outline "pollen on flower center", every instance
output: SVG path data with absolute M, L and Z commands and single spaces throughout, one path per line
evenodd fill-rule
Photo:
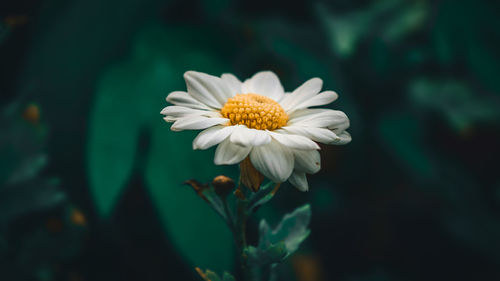
M 289 117 L 279 103 L 265 96 L 252 93 L 246 94 L 238 94 L 231 98 L 230 97 L 221 110 L 222 116 L 230 119 L 231 125 L 245 125 L 249 128 L 264 130 L 274 130 L 286 125 Z

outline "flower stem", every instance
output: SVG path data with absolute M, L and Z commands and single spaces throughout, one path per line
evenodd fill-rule
M 239 257 L 239 261 L 243 278 L 244 281 L 252 281 L 251 273 L 248 266 L 247 262 L 247 258 L 245 250 L 247 246 L 246 235 L 246 226 L 248 217 L 246 209 L 247 205 L 247 200 L 238 200 L 237 209 L 237 216 L 235 225 L 233 229 L 233 235 L 235 240 L 237 253 Z

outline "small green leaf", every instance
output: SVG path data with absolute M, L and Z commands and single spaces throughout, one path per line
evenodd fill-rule
M 301 243 L 309 236 L 310 230 L 307 228 L 310 221 L 311 215 L 310 205 L 308 204 L 298 208 L 291 213 L 285 215 L 276 228 L 272 230 L 264 219 L 260 221 L 259 231 L 260 235 L 259 242 L 259 248 L 264 249 L 269 246 L 283 241 L 288 255 L 289 255 L 296 251 Z
M 253 246 L 250 246 L 245 249 L 245 253 L 247 254 L 249 263 L 259 266 L 267 265 L 271 265 L 283 261 L 287 255 L 287 251 L 286 246 L 284 241 L 281 241 L 276 244 L 271 244 L 266 248 L 257 248 Z
M 253 193 L 251 195 L 248 210 L 251 214 L 255 209 L 269 201 L 274 197 L 273 188 L 274 184 L 276 183 L 270 182 L 260 187 L 259 192 Z

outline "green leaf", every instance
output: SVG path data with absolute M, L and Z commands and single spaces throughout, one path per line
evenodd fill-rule
M 7 222 L 29 213 L 37 213 L 60 205 L 66 201 L 66 195 L 58 186 L 58 181 L 53 179 L 52 180 L 42 179 L 36 179 L 16 184 L 5 186 L 0 192 L 0 224 Z
M 401 39 L 405 36 L 414 31 L 424 26 L 425 20 L 428 18 L 429 8 L 426 1 L 417 1 L 412 3 L 405 3 L 394 12 L 392 16 L 388 21 L 383 30 L 383 35 L 384 39 L 388 40 L 393 42 Z
M 161 61 L 155 62 L 144 62 L 132 60 L 117 66 L 105 73 L 99 85 L 94 106 L 91 112 L 88 146 L 88 167 L 91 190 L 99 213 L 104 217 L 108 217 L 127 182 L 131 174 L 135 158 L 140 130 L 158 116 L 159 103 L 162 99 L 163 91 L 169 84 L 167 79 L 160 79 L 171 74 L 171 66 Z
M 340 57 L 346 58 L 354 54 L 358 46 L 363 40 L 370 39 L 373 35 L 379 33 L 377 37 L 382 37 L 389 42 L 393 42 L 401 39 L 419 28 L 423 27 L 428 14 L 428 6 L 425 1 L 414 2 L 397 0 L 384 0 L 382 1 L 375 1 L 369 6 L 361 10 L 340 14 L 329 13 L 325 7 L 319 6 L 317 10 L 318 15 L 321 20 L 327 35 L 330 39 L 330 45 L 336 55 Z
M 450 79 L 434 80 L 423 78 L 414 80 L 410 85 L 409 93 L 415 104 L 423 108 L 436 111 L 442 115 L 449 122 L 450 126 L 460 132 L 476 123 L 483 122 L 494 122 L 500 119 L 500 114 L 497 109 L 500 105 L 498 100 L 487 97 L 481 97 L 477 92 L 464 82 Z
M 276 228 L 272 230 L 264 219 L 260 221 L 259 232 L 260 235 L 259 240 L 259 248 L 264 249 L 272 245 L 280 242 L 284 242 L 287 253 L 289 255 L 296 251 L 301 243 L 309 236 L 310 230 L 307 228 L 311 217 L 311 212 L 310 205 L 308 204 L 298 208 L 291 213 L 285 215 Z
M 320 19 L 330 41 L 330 45 L 336 55 L 340 57 L 349 57 L 354 53 L 360 40 L 369 32 L 371 17 L 366 11 L 364 11 L 341 15 L 334 15 L 329 13 L 326 8 L 321 6 L 317 10 Z
M 187 180 L 194 178 L 205 183 L 226 169 L 213 165 L 213 151 L 193 151 L 191 143 L 197 132 L 172 132 L 159 113 L 167 104 L 164 99 L 169 92 L 186 89 L 182 76 L 185 71 L 192 69 L 219 75 L 227 69 L 213 53 L 197 49 L 203 45 L 207 35 L 205 30 L 165 29 L 154 25 L 138 35 L 132 58 L 106 72 L 98 88 L 95 105 L 91 115 L 88 168 L 90 176 L 91 189 L 100 213 L 104 218 L 108 217 L 127 183 L 133 171 L 145 177 L 145 182 L 169 240 L 192 265 L 219 270 L 230 268 L 232 264 L 232 254 L 233 246 L 230 232 L 212 209 L 189 188 L 181 184 Z M 138 141 L 139 137 L 145 134 L 149 135 L 150 144 L 141 145 L 146 149 L 140 149 Z M 176 44 L 171 44 L 172 38 L 176 38 Z
M 248 257 L 248 262 L 256 266 L 270 265 L 281 262 L 288 255 L 285 243 L 283 240 L 275 244 L 271 244 L 265 248 L 259 248 L 252 246 L 246 247 L 245 252 Z
M 259 191 L 255 193 L 252 193 L 251 196 L 248 208 L 248 213 L 252 213 L 255 209 L 271 200 L 274 196 L 273 190 L 274 190 L 275 183 L 271 182 L 268 183 L 260 187 Z

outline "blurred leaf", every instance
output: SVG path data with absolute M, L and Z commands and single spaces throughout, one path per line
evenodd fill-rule
M 468 48 L 468 63 L 470 68 L 488 88 L 495 92 L 495 94 L 500 95 L 500 82 L 498 78 L 500 75 L 500 56 L 497 51 L 500 46 L 498 43 L 494 45 L 488 42 L 495 40 L 479 40 L 480 37 L 475 37 L 473 40 L 466 40 Z M 496 38 L 496 42 L 500 42 L 500 34 L 497 34 Z
M 428 9 L 426 1 L 381 0 L 383 1 L 373 1 L 371 5 L 365 8 L 342 14 L 338 13 L 334 14 L 327 11 L 326 7 L 318 5 L 317 12 L 330 39 L 330 45 L 336 55 L 343 58 L 346 58 L 354 54 L 359 44 L 363 41 L 377 33 L 388 42 L 394 42 L 402 39 L 409 34 L 422 26 L 427 17 Z
M 499 9 L 490 3 L 482 1 L 465 0 L 461 1 L 446 0 L 439 3 L 439 12 L 432 30 L 432 36 L 434 47 L 438 57 L 443 64 L 449 64 L 458 62 L 467 64 L 470 69 L 483 84 L 497 94 L 500 94 L 500 83 L 497 78 L 500 74 L 500 59 L 497 51 L 500 47 L 500 33 L 497 27 L 500 25 L 500 18 L 496 11 Z M 472 18 L 475 20 L 469 21 L 464 21 L 463 18 Z
M 220 277 L 214 272 L 209 270 L 206 270 L 206 276 L 208 281 L 222 281 Z
M 47 158 L 45 154 L 40 154 L 29 158 L 24 161 L 21 166 L 10 175 L 8 182 L 8 184 L 15 184 L 24 181 L 30 180 L 37 176 L 41 169 L 45 167 L 47 163 Z
M 232 246 L 230 232 L 209 206 L 188 188 L 181 184 L 192 177 L 205 183 L 223 170 L 214 168 L 212 151 L 193 151 L 191 144 L 196 132 L 173 133 L 158 112 L 166 105 L 165 98 L 170 91 L 186 89 L 182 77 L 185 71 L 193 69 L 219 75 L 227 68 L 220 64 L 216 56 L 197 47 L 205 45 L 206 30 L 173 28 L 168 30 L 155 26 L 144 30 L 137 38 L 132 59 L 117 66 L 105 73 L 98 88 L 95 104 L 92 114 L 88 152 L 88 166 L 91 182 L 91 188 L 100 214 L 107 218 L 136 166 L 136 172 L 142 172 L 141 158 L 146 157 L 144 176 L 152 199 L 158 211 L 167 234 L 175 246 L 193 265 L 212 268 L 219 270 L 230 268 L 232 261 Z M 138 147 L 138 137 L 145 130 L 151 133 L 151 143 L 147 144 L 147 149 Z
M 324 28 L 330 40 L 330 45 L 336 55 L 340 57 L 349 57 L 354 53 L 360 40 L 367 34 L 370 28 L 371 15 L 370 15 L 369 11 L 364 11 L 354 12 L 349 14 L 337 15 L 330 14 L 324 6 L 318 6 L 318 14 L 322 22 Z
M 428 15 L 428 8 L 427 1 L 407 1 L 406 5 L 402 5 L 391 17 L 386 24 L 382 34 L 385 39 L 393 42 L 401 39 L 405 36 L 414 31 L 422 27 L 426 20 Z
M 161 99 L 162 92 L 167 88 L 167 79 L 160 79 L 170 75 L 168 65 L 160 61 L 152 62 L 131 61 L 115 68 L 105 73 L 99 85 L 94 106 L 91 112 L 88 146 L 88 167 L 91 189 L 99 212 L 105 217 L 109 216 L 118 196 L 128 180 L 133 168 L 136 153 L 139 130 L 159 114 L 153 109 L 158 108 L 158 103 Z
M 204 272 L 198 267 L 196 267 L 196 270 L 200 276 L 201 277 L 205 280 L 208 281 L 236 281 L 234 277 L 229 273 L 225 271 L 224 270 L 223 277 L 221 278 L 214 272 L 208 269 Z
M 24 215 L 40 212 L 57 207 L 66 201 L 66 195 L 59 186 L 58 180 L 40 177 L 40 172 L 47 166 L 47 156 L 41 152 L 44 147 L 46 133 L 44 124 L 38 123 L 38 113 L 36 123 L 31 123 L 27 120 L 23 120 L 23 103 L 17 100 L 3 108 L 0 117 L 0 124 L 2 133 L 0 137 L 0 177 L 0 228 L 12 221 Z
M 55 180 L 40 180 L 38 179 L 18 184 L 6 186 L 0 191 L 0 224 L 10 221 L 20 216 L 30 213 L 36 213 L 48 209 L 56 207 L 66 201 L 66 195 L 58 186 L 58 182 Z
M 236 280 L 230 273 L 226 272 L 224 272 L 223 277 L 223 281 L 236 281 Z
M 494 122 L 500 120 L 500 113 L 498 109 L 500 106 L 500 100 L 494 99 L 483 98 L 476 92 L 463 82 L 454 80 L 432 80 L 424 78 L 416 79 L 409 87 L 410 95 L 415 104 L 424 108 L 434 110 L 440 113 L 448 120 L 451 126 L 460 132 L 468 128 L 475 123 L 482 122 Z
M 284 241 L 287 255 L 289 255 L 296 251 L 301 243 L 309 236 L 310 230 L 307 228 L 310 222 L 311 214 L 310 206 L 307 204 L 298 208 L 291 213 L 285 215 L 275 229 L 271 229 L 265 220 L 261 220 L 259 227 L 259 249 L 265 249 L 273 244 L 275 245 L 281 241 Z

